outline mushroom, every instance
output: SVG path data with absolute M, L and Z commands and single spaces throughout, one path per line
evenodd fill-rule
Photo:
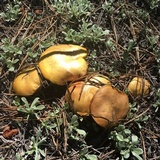
M 84 58 L 87 56 L 87 50 L 81 46 L 75 45 L 59 44 L 61 45 L 52 46 L 43 52 L 40 57 L 38 65 L 41 71 L 41 72 L 45 78 L 55 84 L 60 85 L 64 85 L 67 83 L 65 82 L 71 81 L 77 78 L 86 74 L 88 69 L 88 65 Z
M 109 78 L 100 74 L 93 74 L 88 76 L 85 79 L 81 78 L 81 80 L 71 83 L 68 88 L 66 92 L 65 97 L 66 101 L 70 104 L 69 105 L 73 111 L 82 116 L 89 116 L 90 112 L 90 108 L 89 107 L 93 97 L 98 90 L 102 85 L 111 85 L 110 81 L 107 79 Z
M 65 95 L 65 98 L 72 110 L 81 116 L 92 116 L 93 120 L 100 126 L 106 128 L 110 128 L 116 125 L 121 120 L 126 116 L 129 110 L 129 102 L 128 97 L 126 94 L 111 86 L 111 82 L 108 79 L 108 78 L 102 75 L 98 74 L 98 75 L 89 76 L 89 79 L 88 77 L 82 80 L 74 82 L 70 84 L 67 91 Z
M 19 73 L 15 78 L 13 82 L 13 86 L 12 86 L 15 93 L 21 96 L 29 96 L 34 94 L 41 86 L 41 80 L 38 73 L 37 68 L 32 66 L 33 67 L 26 68 Z
M 131 81 L 128 86 L 128 91 L 134 96 L 147 95 L 149 94 L 150 84 L 146 79 L 139 77 L 134 77 Z
M 127 114 L 129 110 L 129 103 L 128 96 L 124 93 L 115 88 L 110 85 L 105 85 L 98 90 L 94 96 L 90 105 L 90 112 L 95 122 L 102 127 L 106 128 L 110 128 L 118 124 L 118 122 L 124 118 Z

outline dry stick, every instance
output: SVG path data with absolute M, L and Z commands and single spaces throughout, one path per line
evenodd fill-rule
M 150 158 L 150 160 L 159 160 L 160 158 L 160 156 L 156 156 L 158 157 Z
M 13 37 L 11 43 L 13 44 L 16 39 L 20 33 L 25 24 L 26 20 L 26 14 L 27 16 L 26 12 L 23 17 L 25 17 L 22 25 L 20 28 L 19 30 L 18 28 L 18 33 Z M 11 86 L 10 84 L 9 93 L 11 93 L 12 88 L 12 84 Z M 22 61 L 18 69 L 19 70 L 23 61 Z M 22 18 L 22 20 L 23 20 L 23 19 Z
M 34 30 L 36 29 L 34 28 L 37 24 L 45 20 L 46 18 L 41 19 L 40 21 L 37 22 L 34 22 L 34 17 L 32 19 L 30 24 L 26 30 L 21 39 L 23 39 L 27 37 L 27 34 L 30 29 L 33 28 L 31 33 L 30 33 L 31 36 L 28 36 L 28 38 L 34 35 L 34 34 L 32 34 Z M 33 22 L 35 23 L 33 24 Z M 41 32 L 44 33 L 44 32 Z M 32 26 L 32 25 L 34 25 Z M 32 34 L 32 35 L 31 34 Z
M 53 8 L 50 4 L 49 4 L 47 0 L 44 0 L 46 4 L 49 8 L 51 11 L 55 12 L 54 6 Z
M 45 33 L 44 31 L 44 34 L 45 36 L 41 38 L 42 39 L 36 42 L 38 43 L 36 43 L 32 46 L 32 50 L 33 50 L 37 47 L 36 46 L 40 44 L 40 42 L 41 42 L 47 38 L 53 31 L 52 30 L 47 34 L 46 33 L 51 27 L 52 29 L 52 27 L 56 22 L 56 21 L 53 23 L 52 24 L 48 29 Z M 46 35 L 45 35 L 45 34 L 46 34 Z
M 29 31 L 29 30 L 32 25 L 34 21 L 34 17 L 33 17 L 30 24 L 23 35 L 21 39 L 25 39 L 23 38 L 27 37 L 27 35 Z
M 143 160 L 147 160 L 146 157 L 146 149 L 144 139 L 142 135 L 142 132 L 140 130 L 140 136 L 142 141 L 143 151 Z
M 34 16 L 32 20 L 32 21 L 29 26 L 28 28 L 23 35 L 22 40 L 25 36 L 26 38 L 27 32 L 28 34 L 29 29 L 33 23 L 34 19 Z M 21 68 L 28 56 L 28 54 L 26 54 L 26 55 L 23 59 L 18 69 L 19 71 Z M 32 50 L 34 50 L 37 45 L 42 41 L 42 39 L 38 44 L 36 43 L 37 44 L 32 46 Z M 47 34 L 45 37 L 48 36 Z M 44 35 L 46 33 L 45 31 Z M 50 28 L 49 27 L 49 29 L 50 29 Z M 49 34 L 50 34 L 50 33 L 49 32 Z M 44 39 L 43 38 L 43 40 L 44 40 Z
M 149 106 L 146 110 L 137 116 L 124 123 L 125 125 L 131 122 L 145 114 L 147 112 L 149 112 L 147 111 L 151 108 Z
M 34 16 L 32 20 L 32 21 L 27 29 L 23 35 L 21 39 L 25 39 L 23 38 L 26 37 L 27 33 L 28 33 L 29 29 L 32 24 L 34 20 Z M 21 62 L 21 64 L 19 66 L 18 70 L 22 69 L 21 68 L 28 56 L 28 55 L 27 53 Z
M 51 136 L 53 143 L 55 146 L 56 147 L 56 151 L 58 151 L 58 146 L 53 135 L 51 133 Z
M 97 24 L 98 26 L 101 22 L 102 18 L 102 16 L 104 12 L 102 9 L 97 19 Z
M 116 150 L 111 150 L 113 151 L 108 152 L 104 155 L 101 157 L 100 156 L 101 160 L 106 160 L 107 156 L 108 156 L 114 153 L 115 151 Z
M 38 44 L 47 38 L 52 32 L 51 30 L 47 35 L 46 32 L 48 31 L 45 31 L 44 34 L 45 35 L 46 33 L 46 36 L 45 36 L 39 41 L 33 45 L 31 49 L 34 50 Z M 26 55 L 23 59 L 18 69 L 19 71 L 21 68 L 28 56 L 28 54 L 26 54 Z M 49 30 L 55 23 L 54 23 L 47 29 Z M 56 21 L 55 20 L 55 22 L 56 22 Z
M 2 147 L 0 145 L 0 148 L 3 148 L 3 149 L 8 148 L 17 142 L 13 140 L 8 140 L 4 138 L 4 137 L 0 135 L 0 139 L 5 143 L 10 143 L 10 145 L 6 144 L 8 145 L 5 147 L 4 146 Z
M 130 25 L 131 30 L 130 30 L 134 40 L 136 43 L 137 38 L 136 35 L 133 24 L 131 18 L 129 19 Z M 137 46 L 136 49 L 136 57 L 139 64 L 139 46 Z
M 59 146 L 58 140 L 58 138 L 56 143 L 54 136 L 51 134 L 52 139 L 55 146 L 56 146 L 56 150 L 59 154 L 60 156 L 64 156 L 63 155 L 59 149 L 59 148 L 58 144 Z
M 155 27 L 153 23 L 151 23 L 152 27 L 155 29 L 158 34 L 159 35 L 160 35 L 160 31 Z
M 25 60 L 27 59 L 28 55 L 27 53 L 21 62 L 19 66 L 18 71 L 20 70 Z
M 12 45 L 20 33 L 25 24 L 26 20 L 26 15 L 25 13 L 21 21 L 22 21 L 24 17 L 24 20 L 22 26 L 21 26 L 19 30 L 18 28 L 17 34 L 12 38 L 11 43 Z
M 63 142 L 64 152 L 66 155 L 67 151 L 67 144 L 68 146 L 67 141 L 68 137 L 67 136 L 67 128 L 66 130 L 67 126 L 67 123 L 66 116 L 64 112 L 64 110 L 62 114 L 63 118 L 64 132 L 64 144 Z
M 145 133 L 150 134 L 157 137 L 158 138 L 160 138 L 160 134 L 159 133 L 155 133 L 152 131 L 145 128 L 143 128 L 143 132 L 147 132 Z
M 116 43 L 116 47 L 117 47 L 118 41 L 117 30 L 114 22 L 113 13 L 111 16 L 111 23 L 114 34 Z
M 111 16 L 111 23 L 114 34 L 115 38 L 116 46 L 116 51 L 117 49 L 118 39 L 117 32 L 114 21 L 113 17 L 113 13 Z M 120 58 L 120 57 L 118 53 L 119 52 L 116 52 L 118 56 L 119 60 Z M 116 56 L 115 59 L 117 60 Z

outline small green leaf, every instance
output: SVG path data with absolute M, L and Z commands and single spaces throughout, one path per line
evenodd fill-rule
M 131 139 L 132 137 L 132 142 L 137 143 L 138 141 L 138 137 L 136 135 L 132 135 Z
M 31 105 L 31 107 L 36 106 L 37 102 L 38 104 L 39 98 L 38 96 L 37 98 L 35 98 Z
M 124 158 L 127 159 L 130 157 L 130 150 L 121 150 L 120 154 L 123 155 Z
M 80 129 L 76 129 L 77 133 L 83 136 L 84 138 L 86 136 L 86 132 L 84 130 Z
M 44 150 L 39 149 L 40 154 L 41 154 L 44 158 L 46 154 Z
M 140 148 L 133 148 L 135 149 L 131 151 L 132 155 L 134 156 L 139 160 L 143 160 L 142 157 L 139 156 L 143 153 L 143 150 Z
M 137 158 L 139 160 L 143 160 L 142 157 L 141 157 L 136 153 L 138 152 L 132 151 L 133 156 Z
M 97 156 L 93 154 L 86 154 L 85 156 L 87 160 L 98 160 Z
M 134 148 L 133 152 L 132 150 L 132 155 L 133 153 L 138 155 L 143 154 L 143 150 L 140 148 Z
M 12 66 L 13 67 L 8 67 L 9 69 L 8 70 L 12 72 L 13 70 L 14 72 L 14 67 Z
M 25 107 L 29 107 L 29 104 L 26 98 L 24 97 L 21 98 L 21 99 L 24 103 Z
M 129 129 L 125 129 L 124 132 L 126 134 L 131 134 L 131 131 Z
M 34 106 L 34 110 L 38 110 L 39 111 L 44 109 L 46 107 L 43 105 L 37 105 L 39 106 Z
M 123 135 L 119 134 L 117 134 L 117 140 L 119 141 L 123 141 L 124 139 Z

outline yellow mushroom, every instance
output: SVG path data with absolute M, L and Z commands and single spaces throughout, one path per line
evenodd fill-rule
M 108 77 L 106 77 L 100 74 L 94 74 L 87 76 L 84 80 L 83 78 L 79 81 L 71 83 L 68 88 L 65 96 L 66 100 L 70 105 L 71 109 L 75 112 L 80 115 L 84 115 L 88 116 L 90 113 L 90 109 L 89 107 L 91 103 L 93 97 L 100 87 L 104 85 L 111 85 L 110 80 L 109 82 Z
M 132 95 L 136 96 L 145 95 L 149 94 L 150 84 L 146 79 L 139 77 L 134 77 L 131 81 L 128 86 L 128 90 Z
M 92 102 L 91 100 L 90 110 L 92 117 L 96 123 L 102 127 L 106 128 L 110 128 L 118 124 L 118 122 L 124 118 L 127 114 L 129 110 L 129 103 L 128 96 L 124 93 L 113 87 L 109 85 L 105 85 L 98 90 L 94 96 Z
M 14 91 L 17 95 L 24 96 L 29 96 L 34 94 L 41 86 L 41 80 L 40 78 L 37 70 L 36 67 L 30 67 L 28 68 L 27 68 L 21 71 L 15 78 L 13 82 L 13 86 L 12 86 Z
M 59 44 L 61 45 L 58 45 L 52 46 L 43 52 L 40 57 L 38 65 L 41 71 L 41 72 L 45 78 L 55 84 L 61 85 L 65 85 L 67 83 L 65 82 L 71 81 L 77 78 L 86 74 L 88 69 L 88 65 L 84 58 L 87 56 L 87 50 L 81 46 L 75 45 Z

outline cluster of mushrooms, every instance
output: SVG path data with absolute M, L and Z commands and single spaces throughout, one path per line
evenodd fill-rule
M 87 49 L 77 45 L 60 44 L 50 47 L 42 53 L 37 64 L 33 66 L 26 68 L 20 71 L 13 81 L 13 89 L 16 94 L 22 96 L 30 96 L 34 94 L 43 84 L 42 79 L 45 79 L 56 85 L 67 86 L 66 92 L 64 96 L 67 103 L 68 103 L 71 110 L 81 116 L 91 116 L 94 121 L 100 126 L 104 128 L 110 128 L 117 125 L 123 118 L 125 118 L 129 110 L 129 102 L 127 94 L 113 87 L 108 77 L 98 73 L 88 73 L 88 64 L 85 59 L 87 56 Z M 133 96 L 146 95 L 150 92 L 149 91 L 150 85 L 148 81 L 144 79 L 139 77 L 135 77 L 128 85 L 128 90 Z

